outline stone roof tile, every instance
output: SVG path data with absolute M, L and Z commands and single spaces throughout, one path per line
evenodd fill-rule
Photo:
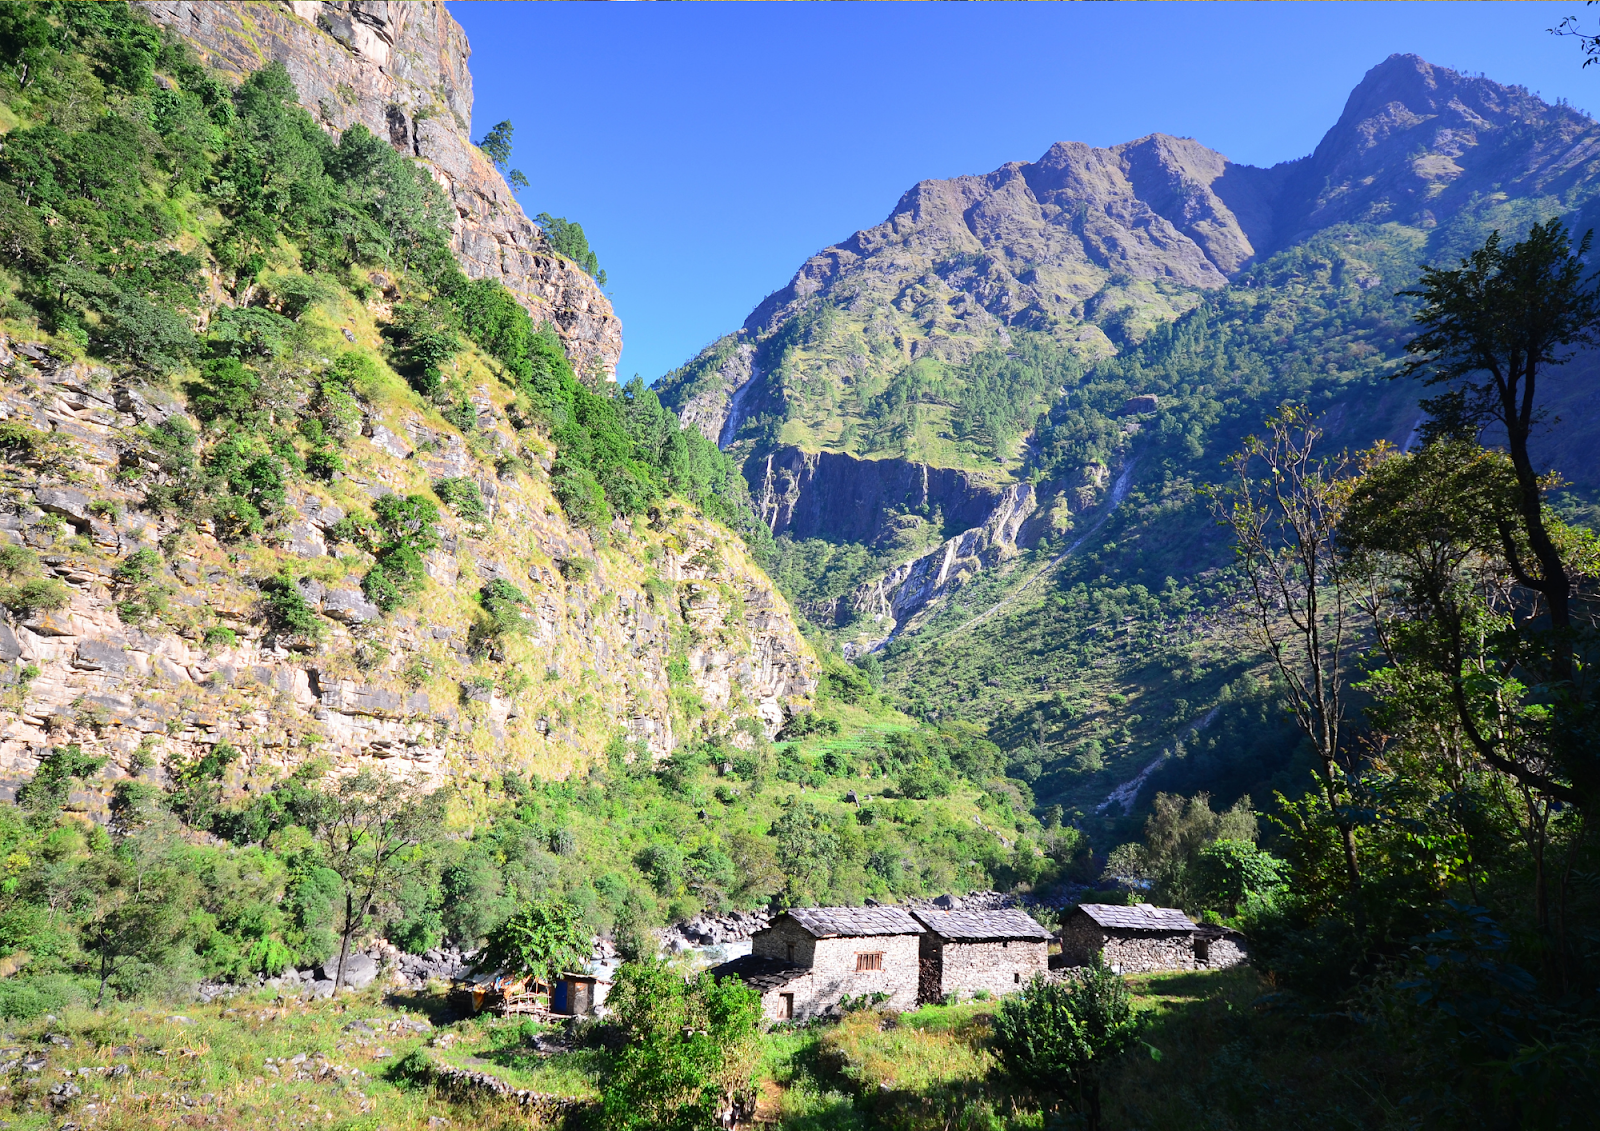
M 1003 909 L 964 911 L 941 911 L 918 909 L 912 913 L 928 930 L 947 940 L 964 941 L 1014 940 L 1018 939 L 1049 940 L 1053 934 L 1020 909 L 1007 908 Z
M 816 938 L 880 936 L 922 933 L 923 928 L 903 909 L 887 907 L 855 908 L 846 907 L 825 907 L 821 908 L 791 908 L 786 914 Z
M 1158 908 L 1148 904 L 1140 904 L 1132 906 L 1092 904 L 1080 904 L 1077 908 L 1102 927 L 1171 933 L 1175 932 L 1192 933 L 1197 927 L 1180 909 Z
M 763 993 L 787 984 L 800 976 L 810 973 L 810 969 L 773 957 L 747 954 L 711 968 L 710 973 L 717 977 L 736 976 L 748 985 Z

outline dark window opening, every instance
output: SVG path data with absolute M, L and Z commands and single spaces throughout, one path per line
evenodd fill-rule
M 782 993 L 780 996 L 780 1004 L 779 1013 L 780 1019 L 787 1020 L 793 1019 L 794 1013 L 794 993 Z

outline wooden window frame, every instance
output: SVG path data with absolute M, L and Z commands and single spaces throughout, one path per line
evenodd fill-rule
M 882 973 L 884 952 L 879 952 L 855 952 L 856 966 L 855 973 L 859 974 L 868 973 Z

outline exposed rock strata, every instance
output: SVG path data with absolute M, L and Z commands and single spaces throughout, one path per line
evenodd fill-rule
M 468 276 L 500 278 L 537 319 L 555 324 L 578 371 L 598 370 L 613 381 L 622 346 L 620 322 L 594 280 L 572 262 L 554 253 L 541 232 L 525 215 L 499 172 L 470 142 L 472 86 L 467 64 L 470 51 L 465 33 L 441 3 L 368 0 L 218 2 L 214 0 L 135 0 L 136 5 L 192 43 L 209 65 L 238 79 L 272 61 L 281 61 L 296 84 L 303 105 L 332 133 L 361 123 L 407 155 L 422 160 L 448 194 L 455 208 L 454 247 Z
M 559 777 L 599 755 L 612 735 L 624 729 L 659 756 L 677 741 L 668 657 L 681 649 L 704 724 L 717 731 L 753 716 L 772 734 L 815 688 L 814 662 L 771 582 L 747 558 L 737 537 L 674 506 L 654 525 L 616 523 L 601 541 L 568 524 L 548 488 L 548 447 L 511 429 L 503 412 L 508 395 L 479 389 L 481 431 L 471 450 L 443 423 L 408 410 L 369 411 L 365 436 L 347 444 L 348 475 L 330 487 L 302 485 L 264 538 L 272 548 L 245 555 L 219 542 L 207 524 L 139 512 L 144 486 L 124 474 L 145 467 L 137 426 L 176 411 L 157 394 L 123 386 L 112 372 L 82 363 L 57 365 L 41 347 L 0 340 L 0 418 L 47 433 L 54 453 L 33 467 L 7 466 L 0 489 L 0 540 L 34 549 L 44 573 L 69 587 L 68 606 L 0 623 L 0 795 L 9 795 L 49 746 L 76 741 L 113 757 L 106 776 L 159 775 L 224 741 L 241 752 L 230 779 L 239 787 L 291 768 L 315 750 L 349 766 L 371 759 L 431 778 L 487 779 L 510 767 Z M 383 493 L 420 491 L 442 475 L 471 477 L 487 501 L 489 520 L 479 527 L 447 515 L 420 607 L 383 615 L 359 591 L 363 557 L 346 544 L 335 558 L 333 524 Z M 528 596 L 519 664 L 496 664 L 489 647 L 471 642 L 477 589 L 496 577 L 508 579 Z M 277 636 L 267 626 L 259 583 L 296 558 L 300 593 L 320 615 L 326 636 L 317 644 Z M 123 618 L 127 587 L 113 572 L 131 553 L 160 547 L 163 614 L 134 625 Z M 494 459 L 514 452 L 532 472 L 496 472 Z

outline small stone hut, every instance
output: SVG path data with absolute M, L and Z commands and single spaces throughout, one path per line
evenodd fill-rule
M 800 1010 L 815 999 L 814 976 L 809 968 L 765 955 L 747 954 L 713 967 L 710 973 L 718 977 L 734 976 L 757 991 L 761 999 L 763 1018 L 773 1022 L 803 1019 L 796 1005 L 798 999 Z
M 950 995 L 968 999 L 981 989 L 996 996 L 1017 991 L 1048 968 L 1048 947 L 1053 935 L 1019 908 L 964 911 L 916 910 L 911 914 L 927 929 L 920 939 L 919 1001 L 936 1002 Z
M 856 998 L 876 993 L 888 995 L 882 1005 L 893 1010 L 912 1010 L 917 1002 L 921 925 L 903 909 L 882 907 L 862 908 L 792 908 L 752 935 L 752 954 L 714 968 L 713 973 L 738 975 L 761 991 L 765 1016 L 771 1020 L 806 1020 L 834 1011 L 842 997 Z
M 1063 919 L 1061 933 L 1063 962 L 1069 965 L 1088 965 L 1095 954 L 1100 954 L 1107 965 L 1124 974 L 1197 969 L 1195 937 L 1198 928 L 1181 910 L 1142 904 L 1131 906 L 1094 904 L 1080 904 Z

